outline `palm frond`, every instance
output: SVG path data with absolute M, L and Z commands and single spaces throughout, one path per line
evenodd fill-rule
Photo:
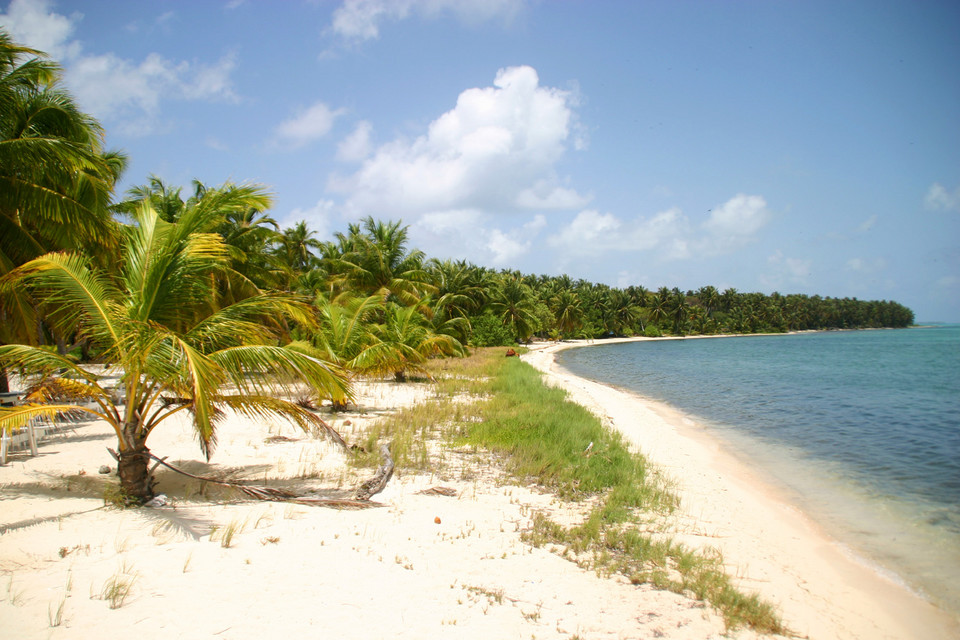
M 26 345 L 0 345 L 0 362 L 6 367 L 19 369 L 31 373 L 36 373 L 46 376 L 51 374 L 55 371 L 65 371 L 75 378 L 85 380 L 92 385 L 96 383 L 96 376 L 79 367 L 71 358 L 43 348 Z
M 107 345 L 116 344 L 119 337 L 115 326 L 120 310 L 116 301 L 122 297 L 110 280 L 92 271 L 88 266 L 88 259 L 78 254 L 50 253 L 25 264 L 9 274 L 11 278 L 28 284 L 41 302 L 56 309 L 58 321 L 62 326 L 72 329 L 78 326 L 93 339 Z
M 46 403 L 85 399 L 95 399 L 108 397 L 108 393 L 98 385 L 59 376 L 49 376 L 30 386 L 25 391 L 24 400 L 30 403 Z
M 283 378 L 305 381 L 320 394 L 332 398 L 352 398 L 347 379 L 343 372 L 337 367 L 293 349 L 266 345 L 249 345 L 223 349 L 209 355 L 210 359 L 218 365 L 238 389 L 245 390 L 252 389 L 260 394 L 268 386 Z
M 346 444 L 342 437 L 339 433 L 310 411 L 292 402 L 264 395 L 230 395 L 220 397 L 219 402 L 247 417 L 258 419 L 277 417 L 284 419 L 307 432 L 316 431 L 322 433 L 341 446 L 346 448 Z
M 184 342 L 177 339 L 176 345 L 182 356 L 184 368 L 187 374 L 186 385 L 189 389 L 190 410 L 194 417 L 194 423 L 202 451 L 209 461 L 216 443 L 215 425 L 218 418 L 215 405 L 219 387 L 225 380 L 223 373 L 216 363 Z
M 44 418 L 54 422 L 63 414 L 81 412 L 89 414 L 100 419 L 109 420 L 105 414 L 85 406 L 70 404 L 43 404 L 30 403 L 8 408 L 0 408 L 0 431 L 10 431 L 26 427 L 36 418 Z

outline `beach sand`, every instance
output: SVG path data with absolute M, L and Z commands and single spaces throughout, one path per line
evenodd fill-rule
M 523 358 L 544 373 L 547 381 L 566 390 L 572 399 L 588 407 L 618 431 L 673 482 L 673 488 L 681 497 L 681 514 L 676 527 L 677 539 L 693 547 L 714 547 L 721 551 L 726 565 L 744 589 L 757 592 L 779 608 L 789 628 L 804 638 L 960 638 L 960 622 L 915 594 L 897 580 L 829 537 L 771 484 L 687 416 L 669 406 L 575 376 L 554 363 L 554 354 L 560 349 L 580 346 L 584 343 L 565 343 L 539 347 Z
M 166 507 L 123 510 L 103 507 L 101 465 L 114 465 L 106 450 L 116 439 L 104 422 L 83 422 L 43 443 L 36 458 L 17 453 L 0 471 L 0 629 L 3 638 L 103 638 L 130 631 L 140 638 L 574 638 L 755 638 L 753 632 L 741 631 L 725 636 L 722 618 L 700 602 L 614 577 L 600 577 L 543 548 L 532 548 L 519 539 L 537 511 L 559 520 L 577 519 L 577 508 L 502 475 L 486 454 L 441 450 L 442 463 L 430 474 L 399 471 L 376 500 L 384 506 L 365 510 L 341 510 L 284 503 L 243 501 L 234 494 L 160 469 L 158 490 L 174 498 Z M 672 478 L 684 500 L 678 535 L 685 543 L 719 547 L 743 586 L 777 603 L 792 630 L 812 638 L 946 638 L 951 631 L 948 618 L 850 556 L 759 482 L 682 418 L 630 395 L 565 374 L 554 367 L 552 346 L 526 354 L 526 359 L 624 434 Z M 341 451 L 282 422 L 256 422 L 233 416 L 219 428 L 220 442 L 211 463 L 203 462 L 194 437 L 183 421 L 161 426 L 150 440 L 152 451 L 191 473 L 313 489 L 325 495 L 347 495 L 373 472 L 350 467 Z M 360 411 L 337 415 L 330 422 L 352 444 L 381 416 L 432 396 L 429 384 L 374 382 L 359 386 Z M 455 496 L 418 493 L 437 485 L 455 490 Z

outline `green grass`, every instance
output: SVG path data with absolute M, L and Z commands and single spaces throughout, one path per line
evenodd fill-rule
M 531 546 L 548 545 L 583 566 L 604 574 L 620 573 L 636 584 L 645 583 L 706 601 L 722 614 L 729 629 L 748 627 L 762 633 L 788 633 L 773 606 L 754 595 L 737 590 L 717 553 L 694 551 L 667 538 L 643 531 L 644 520 L 661 520 L 675 509 L 679 500 L 656 474 L 650 473 L 644 457 L 630 452 L 619 433 L 607 428 L 587 409 L 567 399 L 567 392 L 545 385 L 539 372 L 517 358 L 504 358 L 503 348 L 476 349 L 470 358 L 432 361 L 429 372 L 437 379 L 435 400 L 402 410 L 378 424 L 364 445 L 369 453 L 358 456 L 359 464 L 377 464 L 377 442 L 390 441 L 397 468 L 427 470 L 435 467 L 425 442 L 440 432 L 458 446 L 469 446 L 494 452 L 507 472 L 524 481 L 535 483 L 571 501 L 593 498 L 594 504 L 582 523 L 568 528 L 537 513 L 532 529 L 523 536 Z M 478 399 L 470 404 L 453 400 L 463 393 Z
M 746 626 L 762 633 L 783 633 L 787 631 L 773 606 L 753 594 L 745 594 L 736 589 L 718 554 L 702 553 L 640 530 L 643 518 L 668 514 L 679 504 L 676 496 L 668 491 L 661 479 L 648 472 L 644 457 L 630 452 L 619 434 L 605 427 L 596 416 L 582 406 L 567 399 L 566 391 L 544 385 L 541 374 L 525 363 L 512 358 L 500 361 L 487 385 L 489 397 L 479 405 L 480 420 L 470 424 L 464 441 L 503 454 L 506 469 L 520 478 L 532 480 L 568 499 L 599 498 L 582 524 L 567 528 L 538 514 L 532 530 L 524 538 L 533 545 L 556 544 L 583 565 L 603 573 L 621 573 L 635 583 L 649 583 L 663 589 L 686 594 L 708 602 L 724 616 L 728 630 Z

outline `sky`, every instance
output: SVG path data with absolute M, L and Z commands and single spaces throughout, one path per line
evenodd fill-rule
M 960 5 L 950 0 L 661 1 L 565 0 L 209 0 L 136 2 L 92 0 L 0 0 L 0 23 L 18 42 L 47 52 L 63 65 L 66 88 L 107 128 L 107 148 L 123 150 L 131 158 L 118 195 L 156 175 L 171 185 L 259 182 L 275 195 L 271 214 L 284 228 L 304 219 L 323 241 L 367 216 L 408 225 L 411 246 L 435 258 L 625 286 L 727 289 L 899 301 L 914 310 L 918 321 L 960 322 Z

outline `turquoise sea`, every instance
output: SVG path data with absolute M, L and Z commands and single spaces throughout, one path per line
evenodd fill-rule
M 577 375 L 622 388 L 675 407 L 730 446 L 731 450 L 778 485 L 836 539 L 949 611 L 960 612 L 960 325 L 946 325 L 923 328 L 673 340 L 611 344 L 565 350 L 558 355 L 558 363 Z

